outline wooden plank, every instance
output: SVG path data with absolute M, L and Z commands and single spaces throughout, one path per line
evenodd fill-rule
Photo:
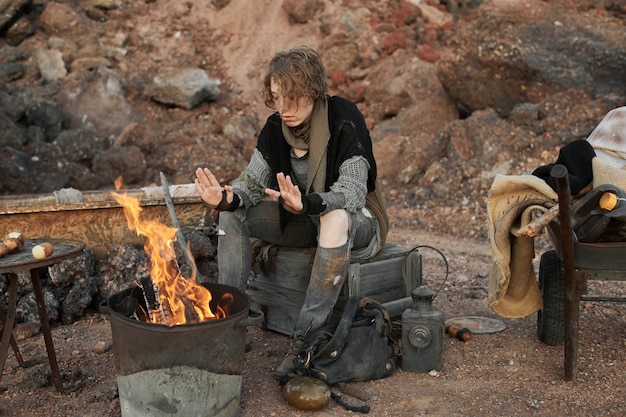
M 352 264 L 348 281 L 348 297 L 356 297 L 365 296 L 376 299 L 377 301 L 384 302 L 404 297 L 406 291 L 402 274 L 402 264 L 403 258 L 396 258 L 394 259 L 388 259 L 363 265 L 361 264 Z
M 102 259 L 106 257 L 111 246 L 115 244 L 130 243 L 141 249 L 145 241 L 144 236 L 139 236 L 128 228 L 128 223 L 121 207 L 105 208 L 5 214 L 0 215 L 0 233 L 7 233 L 11 231 L 20 231 L 26 239 L 52 239 L 75 240 L 83 243 L 94 250 L 96 259 Z M 181 226 L 197 226 L 212 223 L 210 210 L 205 205 L 198 203 L 190 204 L 176 204 L 175 209 Z M 172 224 L 166 205 L 142 206 L 141 219 L 157 221 L 166 224 Z
M 49 239 L 78 240 L 94 250 L 96 259 L 102 259 L 106 257 L 111 246 L 115 244 L 131 243 L 139 248 L 143 247 L 144 238 L 130 230 L 121 205 L 115 199 L 111 191 L 102 191 L 94 190 L 82 192 L 76 190 L 70 193 L 60 189 L 58 193 L 0 196 L 0 234 L 12 231 L 20 231 L 26 239 Z M 195 190 L 195 184 L 190 184 L 169 185 L 168 190 L 174 204 L 176 215 L 181 226 L 196 227 L 212 227 L 218 213 L 206 207 Z M 139 189 L 124 189 L 117 193 L 138 199 L 142 211 L 141 218 L 171 225 L 172 221 L 166 206 L 163 187 L 144 187 Z
M 299 314 L 300 308 L 295 306 L 278 304 L 272 300 L 263 298 L 262 296 L 255 297 L 254 302 L 261 306 L 261 311 L 263 311 L 265 319 L 264 328 L 268 330 L 272 330 L 287 335 L 292 335 Z
M 412 291 L 416 288 L 422 285 L 422 261 L 421 254 L 419 254 L 418 250 L 413 250 L 406 254 L 405 276 L 404 274 L 405 292 L 406 296 L 412 297 Z
M 263 265 L 262 271 L 253 278 L 253 281 L 270 283 L 302 291 L 306 291 L 310 277 L 311 270 L 311 266 L 310 262 L 312 253 L 304 253 L 289 249 L 283 250 L 280 248 L 276 256 L 275 265 L 275 272 L 268 272 L 268 268 Z
M 274 304 L 281 305 L 290 305 L 299 308 L 303 304 L 305 296 L 305 291 L 292 288 L 270 283 L 251 280 L 249 283 L 248 288 L 248 292 L 253 299 L 261 298 Z
M 408 253 L 410 249 L 396 245 L 391 243 L 387 243 L 384 247 L 375 257 L 363 260 L 354 261 L 362 265 L 365 264 L 372 263 L 391 258 L 404 257 Z

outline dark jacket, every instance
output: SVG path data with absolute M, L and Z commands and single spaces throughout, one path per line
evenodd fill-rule
M 328 116 L 330 132 L 330 138 L 327 150 L 327 168 L 325 186 L 325 191 L 329 191 L 332 184 L 338 180 L 341 163 L 354 156 L 360 155 L 366 158 L 370 165 L 367 184 L 368 195 L 366 201 L 366 206 L 378 219 L 383 245 L 388 229 L 388 220 L 385 206 L 380 192 L 376 189 L 377 165 L 373 154 L 371 139 L 363 116 L 355 104 L 340 97 L 334 96 L 328 98 Z M 270 187 L 277 189 L 276 173 L 287 173 L 291 172 L 290 146 L 285 139 L 282 130 L 281 118 L 278 113 L 274 113 L 268 119 L 258 138 L 257 148 L 265 158 L 272 172 L 272 180 Z M 291 215 L 284 210 L 281 215 L 286 223 Z M 307 197 L 314 204 L 318 201 L 312 193 Z

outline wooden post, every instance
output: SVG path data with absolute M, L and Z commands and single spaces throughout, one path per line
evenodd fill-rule
M 562 245 L 565 286 L 565 329 L 564 352 L 564 363 L 565 379 L 572 381 L 576 379 L 576 365 L 578 353 L 579 302 L 580 298 L 577 282 L 578 277 L 574 264 L 574 252 L 570 210 L 571 198 L 567 168 L 562 165 L 555 165 L 551 171 L 551 175 L 556 181 L 559 205 L 559 228 Z

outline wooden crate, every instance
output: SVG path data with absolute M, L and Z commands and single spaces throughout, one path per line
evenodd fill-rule
M 263 262 L 260 273 L 251 277 L 248 288 L 251 303 L 261 309 L 265 315 L 264 328 L 291 335 L 304 299 L 309 280 L 315 248 L 307 249 L 284 247 L 272 247 L 267 261 Z M 375 258 L 351 263 L 346 281 L 335 310 L 340 310 L 348 297 L 359 296 L 372 298 L 382 303 L 411 297 L 411 291 L 416 287 L 418 278 L 415 272 L 407 273 L 405 278 L 402 272 L 404 260 L 410 249 L 388 243 Z M 421 258 L 416 250 L 407 259 L 408 271 L 421 271 Z

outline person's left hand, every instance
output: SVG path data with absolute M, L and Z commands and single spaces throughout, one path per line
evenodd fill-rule
M 303 211 L 302 197 L 301 193 L 297 185 L 294 185 L 291 180 L 290 176 L 286 176 L 282 173 L 278 173 L 277 176 L 279 191 L 267 188 L 265 189 L 265 193 L 270 196 L 282 200 L 283 207 L 288 211 L 297 214 Z

